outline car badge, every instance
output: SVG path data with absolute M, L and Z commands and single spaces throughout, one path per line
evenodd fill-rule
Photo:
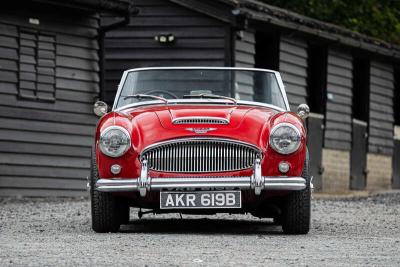
M 202 134 L 206 133 L 210 131 L 216 130 L 218 128 L 186 128 L 186 130 L 194 132 L 197 134 Z

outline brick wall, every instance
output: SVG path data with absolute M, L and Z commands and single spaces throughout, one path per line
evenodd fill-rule
M 367 156 L 367 168 L 368 172 L 367 177 L 367 190 L 374 190 L 389 189 L 391 188 L 392 170 L 392 158 L 391 156 L 368 153 Z
M 329 149 L 323 149 L 322 158 L 322 163 L 324 168 L 324 172 L 322 176 L 322 191 L 331 193 L 336 192 L 340 193 L 345 192 L 349 190 L 350 164 L 350 152 L 348 151 Z

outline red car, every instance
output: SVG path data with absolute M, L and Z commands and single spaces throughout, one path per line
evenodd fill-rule
M 291 112 L 279 73 L 271 70 L 243 68 L 193 67 L 169 67 L 133 69 L 124 71 L 111 113 L 104 102 L 96 102 L 94 109 L 96 114 L 102 116 L 97 126 L 89 182 L 92 212 L 92 229 L 97 232 L 118 232 L 120 225 L 129 222 L 129 208 L 134 207 L 158 213 L 214 214 L 219 213 L 248 213 L 261 218 L 273 218 L 275 222 L 281 225 L 285 234 L 307 234 L 310 227 L 310 212 L 311 178 L 308 172 L 309 164 L 304 119 L 309 113 L 308 105 L 300 105 L 297 113 Z M 257 99 L 257 101 L 246 101 L 241 99 Z

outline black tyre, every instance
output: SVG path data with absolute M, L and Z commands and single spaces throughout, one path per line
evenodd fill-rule
M 92 222 L 92 229 L 96 232 L 100 233 L 111 232 L 117 232 L 123 219 L 126 218 L 126 208 L 124 209 L 122 205 L 120 205 L 118 200 L 116 197 L 109 193 L 100 192 L 94 189 L 95 182 L 98 180 L 98 169 L 97 169 L 95 153 L 92 153 L 90 185 L 91 208 Z M 128 218 L 129 216 L 129 206 L 128 208 Z
M 307 187 L 303 190 L 299 191 L 295 191 L 288 195 L 284 204 L 283 211 L 282 222 L 281 220 L 283 232 L 286 234 L 306 234 L 310 231 L 311 209 L 311 190 L 310 186 L 309 165 L 309 158 L 307 150 L 306 158 L 303 169 L 302 177 L 306 179 L 307 183 Z

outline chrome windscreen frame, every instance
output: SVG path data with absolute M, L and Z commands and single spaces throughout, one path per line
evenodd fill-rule
M 129 104 L 122 107 L 117 108 L 117 104 L 123 87 L 125 83 L 127 76 L 130 72 L 148 70 L 166 70 L 170 69 L 174 70 L 197 69 L 222 70 L 232 70 L 255 71 L 261 71 L 270 73 L 274 74 L 277 80 L 281 94 L 283 96 L 286 109 L 270 104 L 252 101 L 248 101 L 238 100 L 237 103 L 239 105 L 246 105 L 266 107 L 278 110 L 279 111 L 290 111 L 290 107 L 284 87 L 284 85 L 280 73 L 276 71 L 266 69 L 254 68 L 223 67 L 158 67 L 139 68 L 126 70 L 123 74 L 120 83 L 119 82 L 117 93 L 113 104 L 112 111 L 120 111 L 129 108 L 137 107 L 141 106 L 161 104 L 165 104 L 164 102 L 156 100 L 145 101 L 137 103 Z M 173 104 L 226 104 L 231 103 L 231 101 L 220 99 L 172 99 L 167 102 Z

